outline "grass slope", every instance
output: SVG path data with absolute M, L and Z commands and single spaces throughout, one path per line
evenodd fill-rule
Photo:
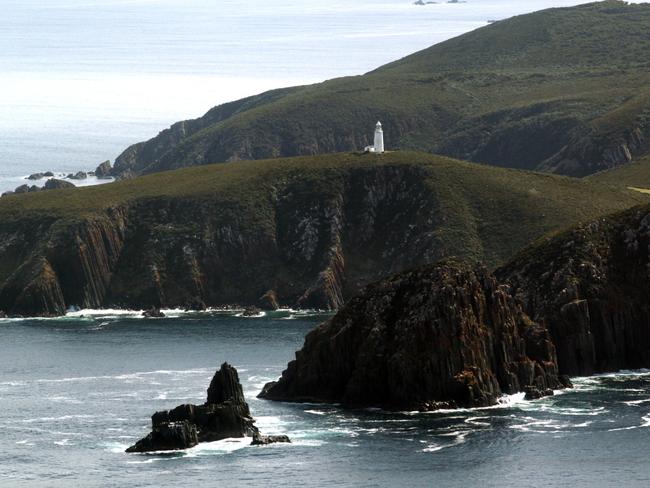
M 268 230 L 274 226 L 274 195 L 290 187 L 292 193 L 304 193 L 306 202 L 315 195 L 325 199 L 329 196 L 350 194 L 349 187 L 353 174 L 388 167 L 420 172 L 429 195 L 438 205 L 432 217 L 431 232 L 435 232 L 441 247 L 462 258 L 485 261 L 492 265 L 501 263 L 534 239 L 549 231 L 648 201 L 650 197 L 634 191 L 595 181 L 479 165 L 422 153 L 394 152 L 380 155 L 340 154 L 209 165 L 159 173 L 106 185 L 9 196 L 0 199 L 0 231 L 17 226 L 37 228 L 38 223 L 56 221 L 60 226 L 101 214 L 107 209 L 159 199 L 192 202 L 207 201 L 228 219 L 233 219 L 247 228 Z
M 634 189 L 637 191 L 650 191 L 650 156 L 637 161 L 633 162 L 622 167 L 611 170 L 598 173 L 589 177 L 590 181 L 602 184 L 610 185 L 615 188 L 625 188 Z
M 420 150 L 493 165 L 541 170 L 582 176 L 627 162 L 626 150 L 636 157 L 649 149 L 634 134 L 650 131 L 650 37 L 650 4 L 629 5 L 612 0 L 570 8 L 552 9 L 501 21 L 432 47 L 361 76 L 336 79 L 324 83 L 271 92 L 214 108 L 203 118 L 177 124 L 152 140 L 129 148 L 116 161 L 117 172 L 145 173 L 216 162 L 357 150 L 369 143 L 376 119 L 384 123 L 388 148 Z

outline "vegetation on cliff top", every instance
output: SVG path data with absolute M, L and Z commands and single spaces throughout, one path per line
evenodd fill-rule
M 304 202 L 313 197 L 324 199 L 343 192 L 355 171 L 384 167 L 404 168 L 421 171 L 421 178 L 437 205 L 435 230 L 444 248 L 456 250 L 459 256 L 486 261 L 491 264 L 501 263 L 533 239 L 549 231 L 648 201 L 647 196 L 623 187 L 619 188 L 593 180 L 582 180 L 546 174 L 490 167 L 416 152 L 393 152 L 380 155 L 344 153 L 340 154 L 209 165 L 149 175 L 140 178 L 99 186 L 11 196 L 0 199 L 0 228 L 27 221 L 55 221 L 59 224 L 101 214 L 109 208 L 155 200 L 210 201 L 224 217 L 248 228 L 268 229 L 274 225 L 274 198 L 286 188 L 291 187 L 293 193 L 304 193 Z
M 314 85 L 274 91 L 216 107 L 202 118 L 178 123 L 155 138 L 127 149 L 116 161 L 117 174 L 146 173 L 217 162 L 358 150 L 370 142 L 374 121 L 383 120 L 388 148 L 421 150 L 477 162 L 581 176 L 626 163 L 648 151 L 650 95 L 649 48 L 650 6 L 609 0 L 570 8 L 552 9 L 501 21 L 432 47 L 361 76 L 337 79 Z

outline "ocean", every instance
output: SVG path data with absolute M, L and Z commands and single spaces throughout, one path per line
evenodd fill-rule
M 342 410 L 335 406 L 277 403 L 254 398 L 265 382 L 276 379 L 301 345 L 307 332 L 328 316 L 315 313 L 280 311 L 249 319 L 232 310 L 197 313 L 168 312 L 168 318 L 146 320 L 124 311 L 82 311 L 57 319 L 0 319 L 0 487 L 340 486 L 345 487 L 590 487 L 650 487 L 647 438 L 650 426 L 650 371 L 631 371 L 574 380 L 576 388 L 530 403 L 521 394 L 505 398 L 494 408 L 427 413 Z M 416 6 L 409 0 L 250 1 L 195 0 L 0 0 L 0 192 L 15 188 L 32 172 L 51 170 L 60 174 L 92 169 L 103 160 L 113 159 L 128 145 L 151 137 L 177 120 L 199 116 L 214 105 L 272 88 L 315 82 L 342 75 L 361 74 L 387 62 L 495 20 L 547 7 L 575 5 L 576 1 L 469 0 L 465 3 Z M 254 448 L 239 440 L 222 441 L 171 454 L 126 455 L 124 449 L 148 432 L 151 413 L 187 402 L 202 403 L 212 375 L 225 360 L 237 367 L 254 416 L 263 432 L 289 434 L 293 444 Z
M 360 74 L 438 42 L 485 25 L 490 21 L 549 7 L 574 5 L 582 2 L 554 0 L 469 0 L 465 3 L 417 6 L 408 0 L 254 0 L 1 0 L 0 39 L 0 192 L 16 188 L 31 173 L 49 171 L 65 173 L 94 169 L 101 161 L 115 158 L 129 145 L 151 137 L 178 120 L 200 116 L 214 105 L 274 88 L 316 82 L 340 76 Z
M 650 371 L 636 371 L 574 379 L 575 388 L 545 399 L 528 403 L 521 394 L 505 398 L 497 407 L 424 413 L 371 410 L 343 410 L 331 405 L 278 403 L 254 398 L 266 381 L 275 380 L 303 342 L 305 333 L 328 316 L 287 311 L 273 312 L 258 318 L 243 318 L 235 312 L 186 313 L 172 312 L 165 319 L 143 319 L 121 311 L 81 312 L 60 319 L 0 319 L 0 433 L 0 487 L 143 487 L 216 486 L 239 487 L 333 486 L 340 487 L 561 487 L 584 488 L 618 487 L 624 479 L 626 487 L 650 487 L 650 466 L 647 461 L 650 420 Z M 221 441 L 170 454 L 125 454 L 124 449 L 149 432 L 152 413 L 184 403 L 203 403 L 211 377 L 224 360 L 236 366 L 252 411 L 262 432 L 288 434 L 294 442 L 263 447 L 248 447 L 250 439 Z

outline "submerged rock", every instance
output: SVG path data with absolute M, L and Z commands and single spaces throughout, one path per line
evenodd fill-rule
M 166 317 L 164 313 L 158 308 L 152 307 L 142 313 L 143 317 L 148 318 L 162 318 Z
M 225 362 L 214 376 L 207 391 L 207 402 L 202 405 L 185 404 L 168 411 L 156 412 L 152 417 L 152 432 L 125 452 L 146 452 L 162 450 L 173 450 L 190 448 L 201 442 L 211 442 L 229 438 L 253 437 L 252 444 L 261 445 L 277 442 L 290 442 L 287 436 L 262 436 L 255 425 L 246 402 L 236 369 Z
M 537 387 L 533 386 L 526 386 L 525 389 L 525 400 L 534 400 L 554 395 L 554 391 L 551 389 L 541 389 Z
M 275 400 L 338 403 L 351 407 L 377 406 L 392 409 L 430 410 L 443 407 L 472 407 L 493 405 L 501 395 L 519 392 L 530 386 L 543 390 L 563 387 L 557 375 L 555 349 L 546 329 L 531 321 L 511 296 L 507 287 L 501 285 L 482 267 L 471 269 L 456 264 L 442 263 L 397 275 L 368 287 L 362 295 L 352 300 L 332 319 L 308 334 L 303 349 L 297 353 L 280 380 L 265 387 L 260 397 Z
M 247 317 L 254 317 L 259 315 L 262 311 L 258 308 L 253 306 L 248 306 L 250 307 L 246 307 L 242 313 L 242 316 Z
M 88 175 L 86 172 L 80 171 L 74 174 L 71 173 L 67 175 L 68 180 L 69 179 L 78 180 L 87 179 Z
M 291 443 L 289 437 L 285 435 L 276 435 L 268 436 L 257 434 L 253 436 L 253 439 L 250 445 L 267 445 L 275 443 Z
M 27 179 L 32 180 L 37 180 L 41 179 L 45 177 L 45 174 L 41 172 L 37 173 L 35 173 L 28 176 Z

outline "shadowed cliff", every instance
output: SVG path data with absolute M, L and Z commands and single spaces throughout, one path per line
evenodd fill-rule
M 650 206 L 645 206 L 594 221 L 553 237 L 548 237 L 520 254 L 516 259 L 497 271 L 499 278 L 512 284 L 514 290 L 531 317 L 548 328 L 557 347 L 560 368 L 565 374 L 586 375 L 628 368 L 636 369 L 650 366 Z

